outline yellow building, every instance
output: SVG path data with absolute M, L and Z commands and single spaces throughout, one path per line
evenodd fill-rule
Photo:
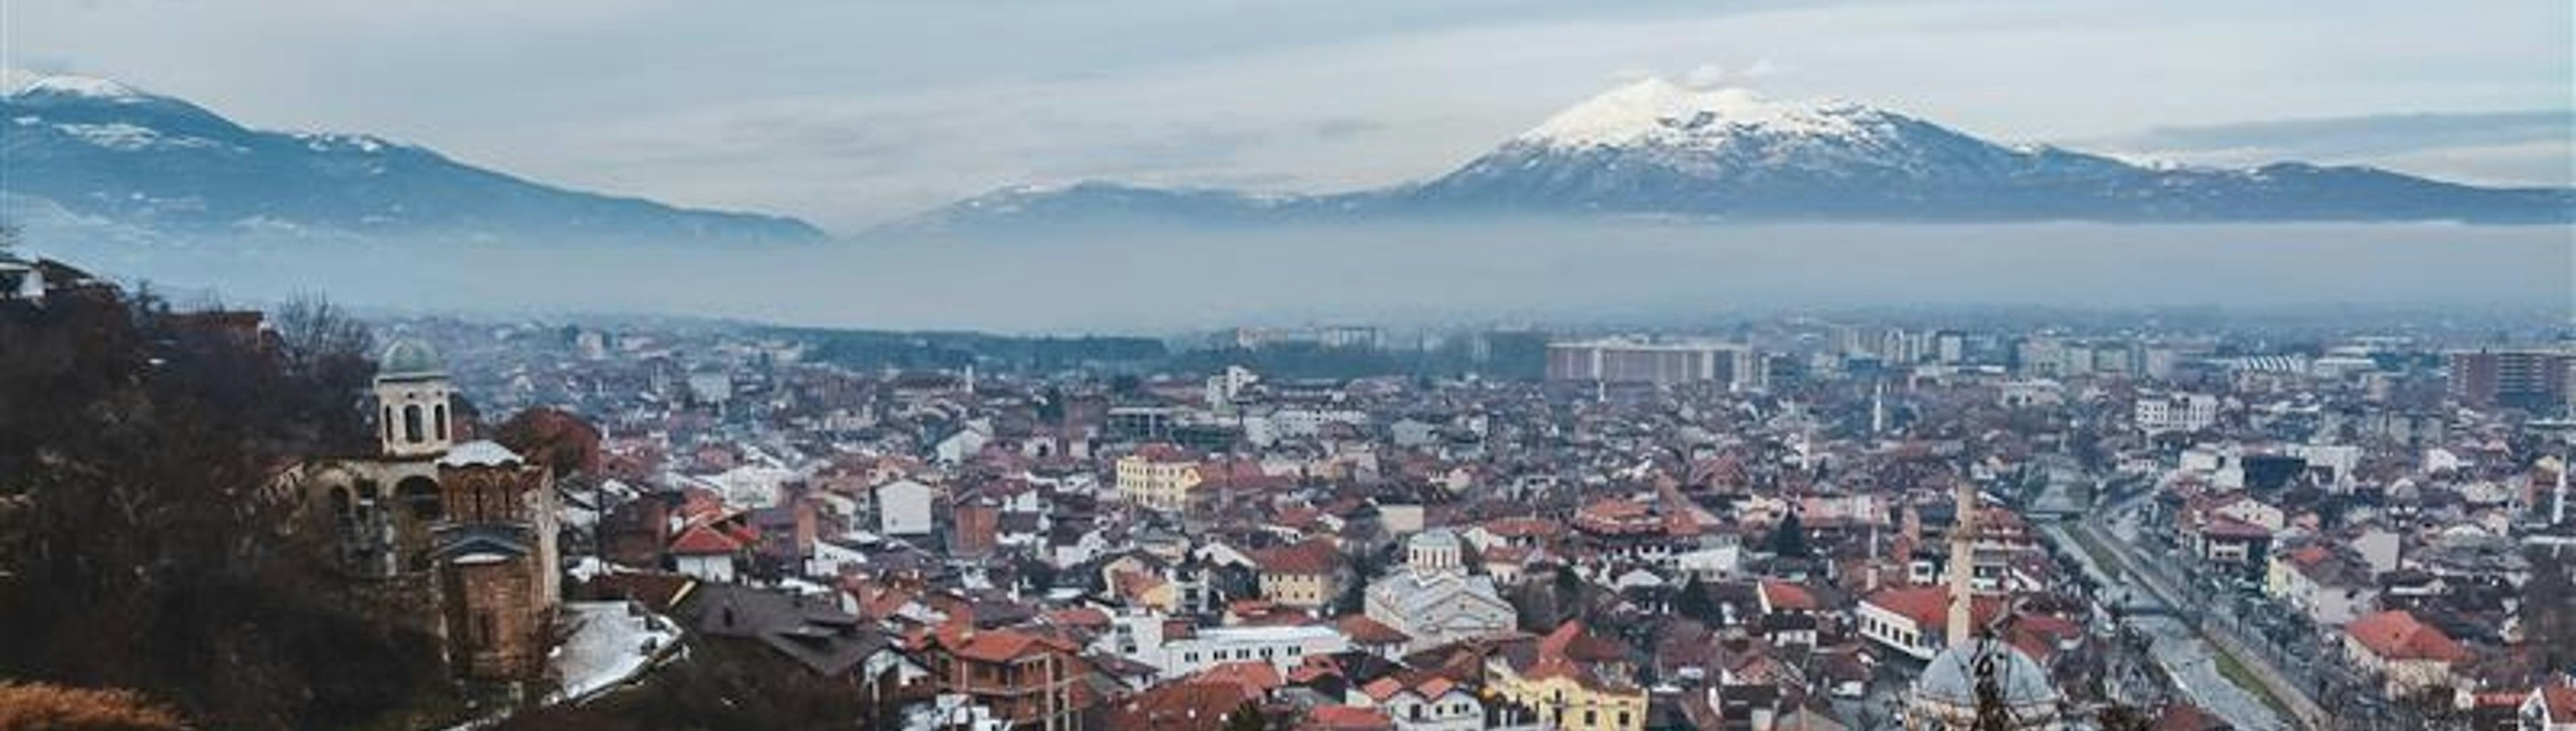
M 1203 481 L 1200 463 L 1178 447 L 1166 444 L 1148 444 L 1116 461 L 1116 487 L 1121 498 L 1132 504 L 1156 510 L 1177 512 L 1187 508 L 1190 491 Z
M 1301 609 L 1321 609 L 1339 597 L 1344 563 L 1331 543 L 1322 539 L 1311 539 L 1298 544 L 1255 551 L 1252 557 L 1257 566 L 1259 588 L 1263 599 L 1277 605 Z
M 1534 647 L 1506 648 L 1488 659 L 1489 685 L 1497 694 L 1536 711 L 1541 721 L 1550 727 L 1572 731 L 1637 731 L 1645 726 L 1648 710 L 1648 692 L 1634 682 L 1624 652 L 1614 641 L 1588 636 L 1578 622 L 1569 621 L 1538 641 Z

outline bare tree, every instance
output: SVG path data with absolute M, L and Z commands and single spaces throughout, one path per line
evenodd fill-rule
M 306 293 L 295 297 L 277 309 L 274 316 L 274 324 L 290 368 L 309 373 L 328 367 L 333 361 L 348 360 L 364 361 L 370 357 L 374 346 L 373 335 L 369 327 L 321 295 Z

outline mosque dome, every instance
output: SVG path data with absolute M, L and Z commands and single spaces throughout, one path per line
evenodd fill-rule
M 2013 728 L 2055 728 L 2060 718 L 2060 698 L 2045 669 L 2021 651 L 1994 639 L 1978 639 L 1950 646 L 1934 657 L 1915 684 L 1911 701 L 1917 720 L 1954 721 L 1973 717 L 1977 706 L 1977 664 L 1982 661 L 1992 663 L 1992 674 L 2001 696 L 2001 700 L 2014 719 Z M 1951 724 L 1919 724 L 1914 727 L 1945 727 Z

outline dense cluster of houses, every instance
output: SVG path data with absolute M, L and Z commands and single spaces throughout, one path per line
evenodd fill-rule
M 590 468 L 561 483 L 567 597 L 626 600 L 688 628 L 694 642 L 740 642 L 848 687 L 912 728 L 1217 728 L 1244 713 L 1307 729 L 1884 728 L 1913 721 L 1927 702 L 1975 705 L 1943 651 L 1963 646 L 2006 656 L 2052 719 L 2121 699 L 2100 690 L 2117 670 L 2112 616 L 2069 556 L 2034 525 L 2109 499 L 2108 484 L 2148 491 L 2175 546 L 2298 612 L 2383 676 L 2392 696 L 2431 686 L 2564 718 L 2563 669 L 2536 667 L 2520 601 L 2551 536 L 2569 535 L 2548 510 L 2560 468 L 2531 413 L 2461 407 L 2433 366 L 2230 359 L 2204 350 L 2121 361 L 2097 341 L 2059 342 L 2045 368 L 1979 361 L 1995 344 L 1914 337 L 1778 355 L 1763 384 L 1548 382 L 1402 377 L 1270 380 L 1244 367 L 1188 376 L 980 373 L 974 368 L 865 370 L 808 361 L 795 341 L 758 334 L 482 328 L 447 332 L 464 390 L 510 405 L 559 404 L 595 428 Z M 2093 478 L 2071 508 L 2046 507 L 2059 463 Z M 2206 722 L 2210 715 L 2177 700 L 2147 712 Z

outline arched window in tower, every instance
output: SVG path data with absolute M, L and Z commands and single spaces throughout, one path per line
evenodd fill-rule
M 413 518 L 420 521 L 433 521 L 443 517 L 443 506 L 438 487 L 433 480 L 422 476 L 412 476 L 401 481 L 397 488 L 397 494 Z
M 419 443 L 424 441 L 423 414 L 420 406 L 416 404 L 405 405 L 403 411 L 405 441 L 412 443 Z
M 394 407 L 387 405 L 382 408 L 382 414 L 380 420 L 383 441 L 390 443 L 395 439 L 395 425 L 396 421 Z
M 353 499 L 349 490 L 345 487 L 334 486 L 330 489 L 328 497 L 331 514 L 340 526 L 345 530 L 355 519 Z
M 449 439 L 448 409 L 446 405 L 442 403 L 434 406 L 434 416 L 433 420 L 435 439 L 443 442 Z

